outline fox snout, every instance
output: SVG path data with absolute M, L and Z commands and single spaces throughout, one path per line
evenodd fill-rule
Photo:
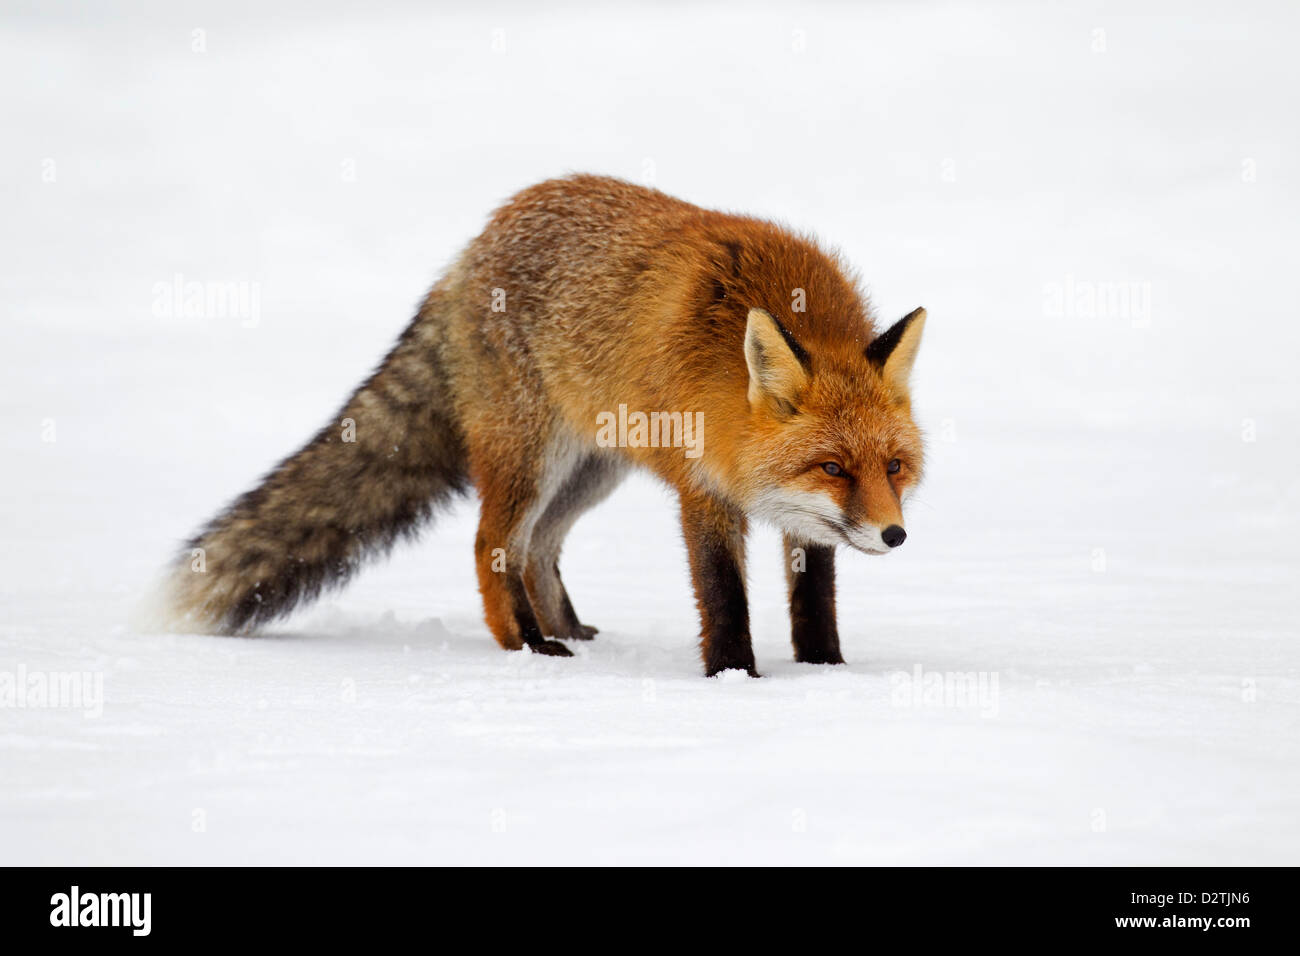
M 879 478 L 862 482 L 859 488 L 842 502 L 845 536 L 853 547 L 871 554 L 885 554 L 902 545 L 908 536 L 904 526 L 900 497 L 886 480 Z
M 863 524 L 854 528 L 842 531 L 847 542 L 856 549 L 871 554 L 878 555 L 885 554 L 902 545 L 908 535 L 900 524 L 890 524 L 882 528 L 872 524 Z

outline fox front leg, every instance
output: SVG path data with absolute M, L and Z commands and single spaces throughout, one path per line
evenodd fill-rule
M 801 543 L 786 535 L 783 539 L 795 661 L 822 664 L 843 664 L 838 635 L 836 619 L 834 576 L 834 548 Z
M 751 641 L 744 578 L 744 551 L 745 521 L 743 515 L 731 506 L 709 496 L 691 493 L 682 495 L 682 525 L 687 547 L 694 592 L 702 623 L 701 648 L 706 676 L 714 676 L 724 670 L 740 669 L 757 678 Z

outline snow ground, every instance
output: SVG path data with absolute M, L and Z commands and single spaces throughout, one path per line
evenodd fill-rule
M 1300 674 L 1295 294 L 1297 11 L 1284 5 L 932 5 L 681 7 L 614 12 L 475 6 L 475 13 L 437 14 L 415 4 L 367 9 L 224 3 L 89 6 L 57 20 L 41 5 L 6 5 L 0 34 L 3 323 L 0 676 L 86 672 L 102 681 L 102 708 L 0 708 L 0 859 L 7 863 L 536 862 L 1295 864 L 1300 854 Z M 791 662 L 775 534 L 761 530 L 751 543 L 751 604 L 762 681 L 700 678 L 693 607 L 670 495 L 636 479 L 576 527 L 563 566 L 580 615 L 603 631 L 571 661 L 498 651 L 482 624 L 470 559 L 475 507 L 468 501 L 350 587 L 255 639 L 136 634 L 129 613 L 176 542 L 324 422 L 405 323 L 417 299 L 498 201 L 529 182 L 578 168 L 644 179 L 701 204 L 763 213 L 815 231 L 858 264 L 886 321 L 924 303 L 931 317 L 916 376 L 917 412 L 932 437 L 929 477 L 909 516 L 909 543 L 889 558 L 841 557 L 839 618 L 849 666 L 830 670 Z M 259 305 L 237 315 L 168 316 L 154 287 L 184 281 L 250 283 Z M 947 706 L 905 696 L 918 667 L 922 675 L 981 674 L 985 698 Z

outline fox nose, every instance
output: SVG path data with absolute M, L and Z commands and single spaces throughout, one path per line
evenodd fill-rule
M 881 534 L 883 540 L 886 545 L 891 548 L 895 548 L 901 545 L 906 539 L 906 532 L 901 526 L 895 525 L 891 525 L 883 530 Z

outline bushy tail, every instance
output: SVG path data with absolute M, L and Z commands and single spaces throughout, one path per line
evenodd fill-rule
M 384 553 L 401 537 L 413 534 L 438 506 L 469 486 L 462 441 L 440 357 L 437 311 L 440 293 L 437 289 L 373 375 L 357 389 L 332 422 L 203 528 L 180 554 L 166 581 L 167 626 L 174 629 L 244 633 L 317 596 L 325 588 L 341 585 L 370 556 Z

